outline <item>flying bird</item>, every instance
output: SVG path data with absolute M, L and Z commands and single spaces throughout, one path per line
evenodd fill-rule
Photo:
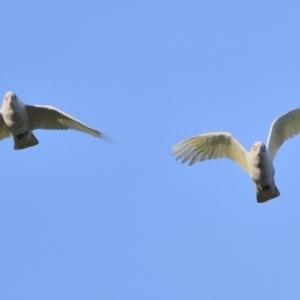
M 280 196 L 280 193 L 276 186 L 274 178 L 275 172 L 273 164 L 277 151 L 285 141 L 300 133 L 300 107 L 288 112 L 274 120 L 271 125 L 266 145 L 262 142 L 258 142 L 254 143 L 249 153 L 230 132 L 214 132 L 202 134 L 183 141 L 174 146 L 172 155 L 176 156 L 176 160 L 180 160 L 184 163 L 189 162 L 189 166 L 198 162 L 212 159 L 227 158 L 237 163 L 250 177 L 253 180 L 256 191 L 257 202 L 262 203 Z
M 71 116 L 51 106 L 33 105 L 27 105 L 21 102 L 17 95 L 13 92 L 8 92 L 5 94 L 0 114 L 0 141 L 4 139 L 12 136 L 14 140 L 14 149 L 17 150 L 23 149 L 37 145 L 39 142 L 33 133 L 34 130 L 39 129 L 44 129 L 53 130 L 57 129 L 64 130 L 71 129 L 83 132 L 91 135 L 95 137 L 101 138 L 109 141 L 109 139 L 100 132 L 94 129 L 89 127 Z

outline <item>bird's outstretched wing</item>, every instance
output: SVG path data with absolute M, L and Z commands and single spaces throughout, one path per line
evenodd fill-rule
M 189 165 L 192 165 L 199 161 L 200 162 L 205 160 L 223 158 L 227 158 L 237 163 L 249 174 L 248 153 L 245 149 L 230 133 L 224 132 L 212 132 L 193 137 L 183 141 L 174 146 L 172 155 L 176 156 L 176 160 L 182 160 L 182 163 L 189 162 Z
M 83 132 L 91 135 L 95 137 L 102 138 L 108 141 L 110 140 L 102 133 L 86 125 L 67 114 L 51 106 L 42 106 L 36 105 L 34 106 L 26 105 L 26 109 L 29 117 L 30 126 L 31 130 L 40 129 L 47 129 L 51 130 L 58 129 L 64 130 L 71 129 Z
M 276 154 L 281 145 L 287 140 L 300 133 L 300 108 L 290 111 L 273 121 L 272 125 L 271 125 L 267 141 L 266 146 L 271 156 L 272 160 L 274 160 Z
M 5 123 L 3 117 L 2 113 L 0 111 L 0 141 L 6 138 L 8 138 L 12 136 L 11 132 L 10 132 Z

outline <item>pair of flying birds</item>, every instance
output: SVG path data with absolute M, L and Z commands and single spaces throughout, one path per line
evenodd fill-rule
M 274 177 L 275 171 L 273 164 L 277 151 L 284 141 L 291 138 L 300 132 L 300 108 L 291 111 L 274 120 L 271 126 L 266 145 L 261 142 L 255 142 L 249 153 L 230 133 L 224 132 L 215 132 L 203 134 L 183 141 L 173 147 L 173 155 L 175 155 L 177 160 L 182 160 L 183 163 L 187 162 L 191 165 L 205 160 L 221 158 L 228 158 L 237 163 L 243 168 L 253 181 L 256 189 L 257 201 L 262 203 L 277 197 L 280 195 L 275 183 Z M 51 106 L 29 105 L 22 103 L 16 94 L 12 92 L 7 92 L 4 97 L 0 115 L 0 140 L 13 136 L 14 142 L 14 150 L 24 149 L 38 144 L 39 143 L 33 132 L 35 129 L 60 129 L 64 130 L 71 129 L 83 132 L 102 139 L 109 140 L 109 138 L 105 136 L 100 132 L 87 126 L 81 122 L 63 112 Z

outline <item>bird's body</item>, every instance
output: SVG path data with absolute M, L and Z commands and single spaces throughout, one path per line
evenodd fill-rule
M 2 117 L 5 124 L 12 135 L 14 140 L 14 147 L 17 151 L 17 149 L 22 149 L 30 147 L 38 144 L 38 140 L 35 137 L 30 129 L 29 118 L 26 110 L 26 106 L 19 100 L 16 95 L 12 95 L 9 97 L 5 97 L 1 110 Z
M 277 151 L 284 141 L 300 133 L 300 108 L 291 111 L 274 120 L 270 129 L 268 139 L 266 145 L 261 142 L 255 142 L 249 153 L 229 132 L 215 132 L 203 134 L 183 141 L 173 147 L 173 155 L 175 155 L 177 160 L 182 160 L 183 163 L 188 162 L 192 165 L 199 161 L 221 158 L 228 158 L 239 164 L 250 177 L 253 181 L 255 186 L 257 197 L 257 201 L 261 203 L 278 197 L 280 194 L 276 186 L 274 177 L 275 173 L 273 162 Z
M 256 189 L 257 195 L 257 201 L 261 203 L 274 198 L 280 195 L 280 194 L 275 184 L 275 178 L 274 180 L 275 171 L 271 157 L 268 150 L 262 142 L 258 142 L 254 144 L 251 152 L 249 152 L 249 159 L 248 157 L 249 165 L 249 176 L 253 181 Z
M 39 143 L 37 139 L 33 134 L 33 130 L 38 129 L 73 129 L 98 137 L 106 139 L 100 132 L 87 126 L 81 122 L 51 106 L 32 106 L 23 104 L 14 92 L 7 92 L 5 95 L 0 114 L 0 140 L 12 136 L 14 140 L 14 150 L 24 149 L 38 144 Z
M 22 133 L 23 132 L 28 129 L 29 125 L 29 120 L 28 115 L 26 111 L 25 105 L 21 102 L 17 101 L 15 97 L 7 97 L 4 101 L 1 110 L 2 115 L 5 123 L 14 136 Z

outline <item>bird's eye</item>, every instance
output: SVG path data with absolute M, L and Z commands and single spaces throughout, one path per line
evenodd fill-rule
M 264 153 L 266 149 L 265 146 L 262 146 L 261 149 Z

